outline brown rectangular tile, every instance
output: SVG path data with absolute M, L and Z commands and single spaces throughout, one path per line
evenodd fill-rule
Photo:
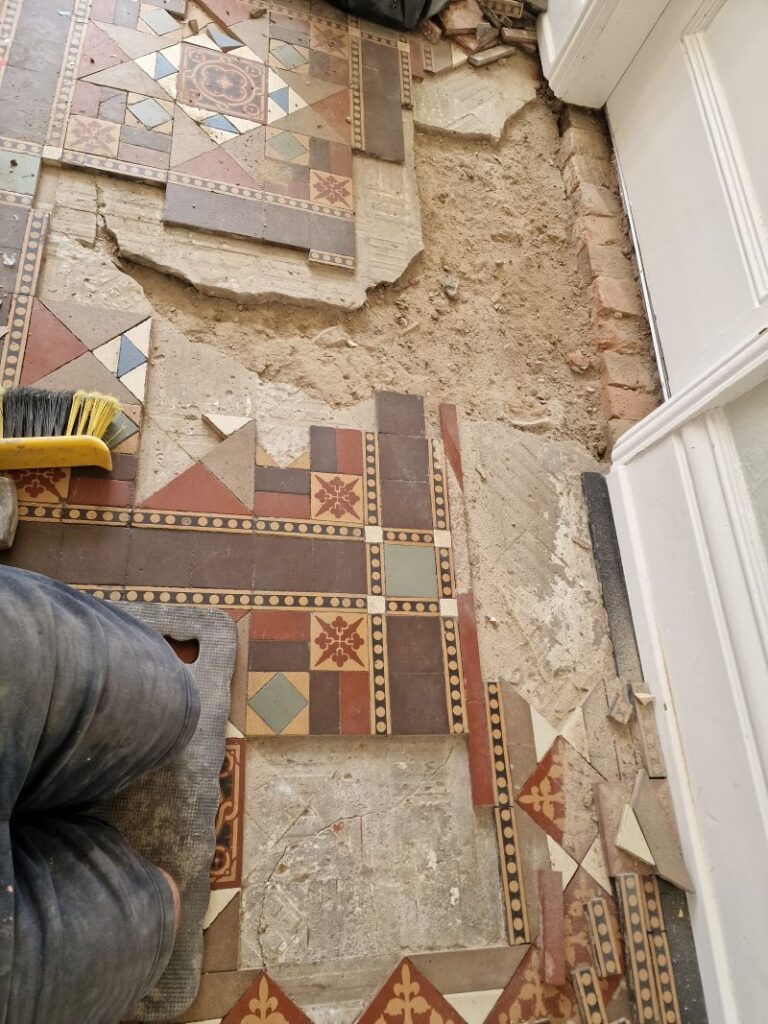
M 112 470 L 105 470 L 99 467 L 73 467 L 72 472 L 72 478 L 82 477 L 108 480 L 135 481 L 138 467 L 138 457 L 130 454 L 122 454 L 112 451 Z
M 379 472 L 382 481 L 429 481 L 429 457 L 428 444 L 425 438 L 390 434 L 382 434 L 379 439 Z
M 240 895 L 238 894 L 230 902 L 207 929 L 204 934 L 202 974 L 236 970 L 238 966 L 240 923 Z
M 397 673 L 390 670 L 389 676 L 390 710 L 391 727 L 393 735 L 420 735 L 447 734 L 449 730 L 446 701 L 445 680 L 442 673 Z
M 262 200 L 246 198 L 169 183 L 166 189 L 163 219 L 168 224 L 196 228 L 206 231 L 239 236 L 259 240 L 264 238 L 264 204 Z
M 189 536 L 186 532 L 172 530 L 132 528 L 130 546 L 127 563 L 126 582 L 134 586 L 181 588 L 189 587 L 191 582 L 191 548 Z
M 0 565 L 11 566 L 58 578 L 58 566 L 64 528 L 60 522 L 50 523 L 20 521 L 12 548 L 0 551 Z
M 265 202 L 264 207 L 264 241 L 308 251 L 310 247 L 310 211 L 277 203 Z
M 371 732 L 370 713 L 370 681 L 367 673 L 359 672 L 342 672 L 339 674 L 340 732 L 344 735 L 367 735 Z
M 320 593 L 363 594 L 367 593 L 367 572 L 365 543 L 356 541 L 339 541 L 314 539 L 312 543 L 312 590 Z
M 340 730 L 339 672 L 313 671 L 310 674 L 309 717 L 310 724 L 309 729 L 311 735 L 338 735 Z
M 128 481 L 82 477 L 73 477 L 71 481 L 68 496 L 68 505 L 88 505 L 101 506 L 128 507 L 133 499 L 133 484 Z
M 327 472 L 339 472 L 337 462 L 337 431 L 333 428 L 313 425 L 310 429 L 310 463 L 312 471 Z
M 463 489 L 463 470 L 462 466 L 457 408 L 453 405 L 443 403 L 439 409 L 441 432 L 444 444 L 446 457 L 455 475 L 460 487 Z
M 539 869 L 538 874 L 538 887 L 540 918 L 540 937 L 542 980 L 548 985 L 559 986 L 564 985 L 566 980 L 565 949 L 565 915 L 562 873 L 557 871 Z
M 287 493 L 305 495 L 310 493 L 310 474 L 308 470 L 285 468 L 287 469 L 257 466 L 255 472 L 255 488 L 257 492 L 263 491 L 279 493 Z
M 312 592 L 312 541 L 298 538 L 262 536 L 257 534 L 254 539 L 254 569 L 253 586 L 256 591 Z
M 395 162 L 404 162 L 405 154 L 400 89 L 399 53 L 398 49 L 362 39 L 362 63 L 363 119 L 365 138 L 365 153 Z
M 375 403 L 376 407 L 377 429 L 380 434 L 403 434 L 412 436 L 423 437 L 425 433 L 424 406 L 424 400 L 422 396 L 405 394 L 393 392 L 379 392 L 376 396 Z
M 336 446 L 337 470 L 341 473 L 354 475 L 363 473 L 363 455 L 362 432 L 354 429 L 338 429 L 337 434 Z
M 352 177 L 352 150 L 348 145 L 310 137 L 310 166 L 314 169 L 344 177 Z
M 122 161 L 144 167 L 151 167 L 166 170 L 169 165 L 169 154 L 150 149 L 135 146 L 121 142 L 118 147 L 117 158 Z
M 325 253 L 338 254 L 343 256 L 354 257 L 356 252 L 355 231 L 355 220 L 350 218 L 344 218 L 313 212 L 311 216 L 310 227 L 310 249 Z
M 191 586 L 204 588 L 249 589 L 251 585 L 254 553 L 253 536 L 249 533 L 205 532 L 193 533 Z
M 390 615 L 386 616 L 387 622 L 387 650 L 389 669 L 391 673 L 443 673 L 442 633 L 440 618 L 436 616 Z
M 121 128 L 121 142 L 137 147 L 155 150 L 161 153 L 169 154 L 171 150 L 171 136 L 161 134 L 141 127 L 125 125 Z
M 266 518 L 280 518 L 310 520 L 311 503 L 309 494 L 295 494 L 260 491 L 255 493 L 254 502 L 254 511 L 256 515 Z
M 308 671 L 310 662 L 308 642 L 273 640 L 254 640 L 250 642 L 249 659 L 249 671 Z
M 384 527 L 399 527 L 428 530 L 433 529 L 433 520 L 431 494 L 429 484 L 423 481 L 402 481 L 382 480 L 380 489 L 381 511 L 381 522 Z
M 302 641 L 308 643 L 310 638 L 310 613 L 301 611 L 271 610 L 256 609 L 251 612 L 250 619 L 250 639 L 255 640 L 269 640 Z
M 63 582 L 82 584 L 121 584 L 125 581 L 131 530 L 126 527 L 115 527 L 95 525 L 67 525 L 64 530 L 58 573 Z

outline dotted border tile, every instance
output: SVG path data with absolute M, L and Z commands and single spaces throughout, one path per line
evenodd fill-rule
M 364 112 L 364 104 L 362 88 L 361 34 L 359 29 L 349 27 L 349 72 L 351 103 L 352 131 L 352 149 L 365 151 L 365 137 L 363 120 Z
M 29 216 L 16 282 L 16 287 L 10 309 L 7 334 L 1 347 L 0 364 L 0 385 L 15 385 L 20 377 L 26 339 L 32 307 L 32 301 L 40 268 L 49 219 L 49 214 L 33 209 Z
M 444 672 L 446 687 L 446 704 L 448 712 L 449 727 L 452 734 L 463 734 L 466 730 L 466 713 L 457 619 L 445 617 L 441 619 L 442 625 L 442 639 L 444 659 Z
M 654 978 L 652 974 L 650 947 L 646 933 L 639 876 L 631 873 L 622 873 L 615 876 L 615 881 L 624 937 L 628 986 L 638 1019 L 642 1021 L 657 1021 L 659 1016 L 659 1008 Z
M 571 972 L 571 978 L 582 1024 L 609 1024 L 607 1015 L 598 981 L 594 969 L 590 966 L 581 966 Z
M 253 517 L 207 514 L 187 513 L 138 509 L 133 512 L 131 520 L 132 525 L 138 528 L 147 529 L 157 528 L 162 529 L 191 530 L 207 532 L 248 533 L 253 531 L 255 521 Z
M 371 647 L 372 652 L 370 681 L 371 697 L 371 734 L 376 735 L 391 735 L 391 722 L 387 656 L 386 651 L 386 618 L 381 615 L 370 615 Z
M 376 596 L 382 596 L 384 593 L 384 584 L 385 574 L 382 549 L 381 544 L 366 544 L 368 592 L 369 595 Z
M 8 46 L 4 54 L 6 60 L 0 61 L 0 85 L 1 87 L 7 63 L 7 57 L 14 39 L 21 7 L 21 0 L 5 0 L 2 10 L 0 12 L 0 39 L 8 40 Z
M 43 149 L 42 144 L 6 137 L 0 137 L 0 150 L 22 154 L 36 156 L 41 156 Z
M 384 540 L 387 542 L 396 542 L 400 544 L 415 545 L 427 545 L 432 546 L 434 542 L 433 532 L 425 531 L 394 529 L 386 529 L 384 532 Z
M 99 157 L 90 154 L 71 151 L 65 149 L 62 154 L 61 161 L 62 166 L 84 167 L 104 172 L 115 176 L 141 180 L 151 184 L 165 185 L 167 181 L 168 174 L 166 170 L 148 167 L 124 161 L 120 161 L 109 158 Z
M 167 178 L 168 184 L 175 184 L 223 195 L 230 195 L 245 199 L 262 201 L 265 197 L 264 190 L 252 189 L 247 187 L 184 174 L 174 171 L 167 171 Z
M 449 530 L 448 509 L 445 468 L 444 463 L 444 449 L 441 441 L 434 439 L 430 441 L 430 489 L 432 497 L 434 528 L 440 530 Z
M 412 74 L 410 45 L 406 42 L 398 42 L 400 79 L 401 105 L 409 109 L 413 108 Z
M 378 444 L 377 435 L 373 432 L 364 432 L 364 483 L 366 506 L 366 524 L 371 525 L 380 525 L 380 505 L 378 481 L 379 471 Z
M 355 257 L 333 253 L 323 252 L 312 248 L 309 252 L 309 262 L 326 265 L 330 265 L 351 271 L 355 269 Z
M 420 600 L 416 598 L 387 598 L 386 603 L 386 609 L 388 613 L 397 614 L 414 614 L 439 615 L 440 607 L 438 601 L 428 600 Z
M 54 100 L 49 120 L 46 141 L 46 146 L 59 148 L 63 145 L 82 47 L 90 9 L 90 0 L 75 0 L 72 13 Z
M 32 207 L 32 196 L 18 193 L 9 192 L 4 190 L 0 190 L 0 203 L 10 205 L 28 207 Z
M 265 203 L 281 206 L 286 206 L 345 220 L 354 220 L 354 211 L 329 206 L 308 200 L 294 198 L 268 192 L 264 192 L 263 196 Z M 340 254 L 328 254 L 332 255 L 342 255 Z
M 327 609 L 350 609 L 367 611 L 367 595 L 351 594 L 296 592 L 281 592 L 257 591 L 248 592 L 253 594 L 252 603 L 252 608 L 262 608 L 266 606 L 271 608 L 282 609 L 288 608 L 297 610 L 306 609 L 322 610 Z
M 290 536 L 313 539 L 328 537 L 338 540 L 346 540 L 350 541 L 365 539 L 364 527 L 351 524 L 322 523 L 303 520 L 290 520 L 254 517 L 254 524 L 257 534 L 264 535 Z
M 511 798 L 512 788 L 504 719 L 501 707 L 501 696 L 497 682 L 488 682 L 487 687 L 487 703 L 492 747 L 494 790 L 496 801 L 495 816 L 509 941 L 512 945 L 530 943 L 530 935 L 525 894 L 519 857 L 519 844 L 514 805 Z
M 438 580 L 440 591 L 440 597 L 444 599 L 454 599 L 456 596 L 455 579 L 451 549 L 447 548 L 436 548 L 437 557 Z
M 593 960 L 599 977 L 606 978 L 621 974 L 621 956 L 617 936 L 615 935 L 607 901 L 604 897 L 595 897 L 584 904 L 584 912 Z

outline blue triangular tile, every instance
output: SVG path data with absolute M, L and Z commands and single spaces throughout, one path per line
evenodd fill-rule
M 241 47 L 243 45 L 240 41 L 225 33 L 213 25 L 209 25 L 207 28 L 208 35 L 212 40 L 222 51 L 226 52 L 229 50 Z
M 269 98 L 273 101 L 283 110 L 287 112 L 289 107 L 289 88 L 287 86 L 269 94 Z
M 117 371 L 117 377 L 119 378 L 146 361 L 144 354 L 123 334 L 121 341 Z
M 177 70 L 162 53 L 158 53 L 156 57 L 155 70 L 153 77 L 158 80 L 176 72 Z
M 201 122 L 205 126 L 225 131 L 236 134 L 240 134 L 234 126 L 227 118 L 220 114 L 215 114 Z

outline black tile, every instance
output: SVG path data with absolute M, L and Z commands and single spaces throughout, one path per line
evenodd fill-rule
M 125 582 L 131 530 L 127 527 L 115 527 L 96 525 L 65 524 L 58 571 L 60 579 L 67 583 L 103 585 L 121 585 Z
M 156 586 L 172 588 L 186 588 L 191 585 L 192 557 L 192 547 L 189 534 L 185 531 L 181 531 L 141 528 L 132 528 L 126 575 L 126 583 L 132 586 Z
M 429 481 L 429 453 L 427 440 L 423 438 L 392 434 L 382 434 L 379 438 L 379 472 L 381 480 L 396 481 Z
M 314 539 L 312 543 L 312 591 L 323 593 L 356 594 L 366 594 L 367 588 L 366 555 L 364 542 L 324 540 Z
M 378 432 L 382 434 L 403 434 L 413 436 L 423 437 L 425 433 L 424 408 L 424 401 L 422 396 L 405 394 L 393 392 L 381 392 L 376 394 L 376 412 Z
M 389 671 L 397 674 L 418 673 L 432 674 L 443 672 L 442 631 L 440 618 L 436 616 L 387 615 L 387 651 Z
M 264 231 L 264 241 L 307 251 L 310 247 L 310 220 L 311 214 L 305 210 L 271 202 L 265 202 L 264 207 L 265 226 Z
M 309 671 L 310 649 L 308 642 L 276 640 L 267 641 L 263 640 L 251 641 L 249 648 L 249 671 Z
M 57 578 L 63 528 L 62 523 L 42 523 L 19 521 L 14 543 L 11 549 L 0 551 L 0 564 L 28 570 Z
M 429 530 L 433 528 L 433 517 L 429 484 L 423 481 L 403 481 L 381 480 L 381 522 L 384 527 L 391 527 Z

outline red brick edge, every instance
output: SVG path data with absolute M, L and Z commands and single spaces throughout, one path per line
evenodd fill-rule
M 574 207 L 575 219 L 574 229 L 578 269 L 589 294 L 593 358 L 601 374 L 606 446 L 609 452 L 620 435 L 658 406 L 661 397 L 648 324 L 641 295 L 632 248 L 621 204 L 610 144 L 602 115 L 577 107 L 565 106 L 561 120 L 562 134 L 558 159 L 566 191 Z

